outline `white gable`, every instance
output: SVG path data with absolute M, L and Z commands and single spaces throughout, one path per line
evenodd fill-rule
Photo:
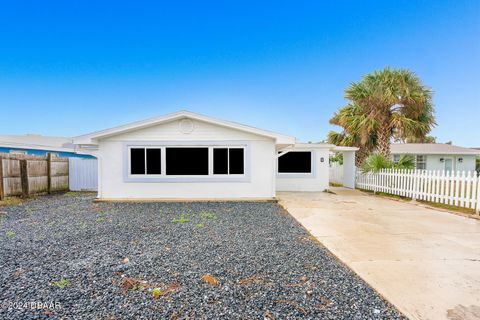
M 98 139 L 98 141 L 176 141 L 181 140 L 185 141 L 200 140 L 272 140 L 273 138 L 247 132 L 197 120 L 188 118 L 175 120 L 132 131 Z

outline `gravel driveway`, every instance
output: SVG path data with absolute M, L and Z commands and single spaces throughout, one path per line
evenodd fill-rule
M 37 198 L 20 205 L 0 208 L 0 319 L 48 318 L 123 319 L 181 318 L 210 319 L 214 318 L 271 319 L 310 318 L 343 319 L 402 318 L 397 311 L 311 237 L 288 213 L 275 203 L 248 203 L 244 202 L 204 203 L 95 203 L 91 194 L 68 194 Z

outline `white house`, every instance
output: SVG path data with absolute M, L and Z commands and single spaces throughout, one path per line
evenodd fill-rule
M 336 147 L 328 144 L 297 144 L 295 137 L 279 134 L 232 122 L 212 118 L 186 111 L 183 111 L 96 132 L 74 138 L 77 149 L 87 154 L 92 154 L 98 158 L 98 197 L 102 199 L 273 199 L 277 190 L 304 191 L 322 191 L 328 187 L 328 152 Z M 355 147 L 342 150 L 348 159 L 354 159 Z M 353 187 L 352 176 L 346 177 L 346 185 Z M 354 164 L 347 161 L 346 167 L 353 173 Z
M 428 143 L 407 143 L 403 144 L 391 144 L 391 153 L 394 161 L 397 161 L 403 155 L 410 155 L 414 156 L 417 169 L 455 171 L 475 171 L 475 160 L 477 156 L 480 156 L 480 150 L 466 148 L 448 144 Z

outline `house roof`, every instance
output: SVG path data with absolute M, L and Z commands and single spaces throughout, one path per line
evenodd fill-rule
M 432 143 L 406 143 L 404 144 L 391 144 L 390 149 L 392 154 L 446 154 L 469 155 L 480 155 L 480 150 L 477 150 L 448 144 Z
M 141 129 L 168 122 L 185 118 L 188 118 L 201 121 L 246 132 L 268 137 L 274 138 L 277 144 L 295 144 L 295 137 L 284 135 L 234 122 L 222 120 L 187 111 L 181 111 L 177 112 L 158 117 L 135 122 L 95 132 L 80 136 L 74 138 L 74 144 L 96 144 L 98 139 L 104 138 Z
M 34 134 L 28 134 L 24 135 L 0 135 L 0 147 L 23 149 L 43 150 L 65 152 L 74 152 L 74 146 L 72 142 L 72 138 L 63 137 L 59 137 L 45 136 Z

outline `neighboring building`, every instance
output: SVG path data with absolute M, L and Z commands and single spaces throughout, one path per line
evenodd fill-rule
M 44 156 L 51 153 L 59 157 L 69 157 L 94 158 L 90 155 L 78 154 L 76 152 L 71 138 L 46 136 L 30 134 L 25 135 L 0 135 L 0 153 L 21 154 L 41 156 Z
M 398 161 L 401 155 L 411 155 L 415 157 L 416 168 L 419 169 L 434 170 L 457 171 L 475 171 L 476 156 L 480 155 L 480 150 L 461 147 L 448 144 L 430 143 L 406 143 L 404 144 L 391 144 L 391 153 L 394 161 Z
M 300 191 L 322 191 L 329 187 L 329 151 L 336 147 L 328 144 L 297 144 L 294 137 L 275 133 L 232 122 L 215 119 L 186 111 L 182 111 L 161 117 L 133 123 L 77 137 L 73 141 L 78 150 L 98 157 L 98 197 L 102 199 L 273 199 L 277 190 Z M 343 148 L 339 151 L 344 152 L 345 186 L 354 187 L 354 153 L 357 148 Z

